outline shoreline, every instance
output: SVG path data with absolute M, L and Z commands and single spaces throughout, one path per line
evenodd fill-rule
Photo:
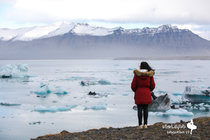
M 197 129 L 193 130 L 191 135 L 191 131 L 187 126 L 187 125 L 190 121 L 185 122 L 181 120 L 179 121 L 181 122 L 172 123 L 168 123 L 158 122 L 152 125 L 149 125 L 147 129 L 137 129 L 137 127 L 131 126 L 120 128 L 116 128 L 108 127 L 110 128 L 91 129 L 86 131 L 78 132 L 74 132 L 70 133 L 70 132 L 64 130 L 58 134 L 48 134 L 44 136 L 40 136 L 36 138 L 32 138 L 31 140 L 117 140 L 115 139 L 124 140 L 134 139 L 138 140 L 145 139 L 149 140 L 164 139 L 181 140 L 179 139 L 202 140 L 206 140 L 210 139 L 210 132 L 209 134 L 210 126 L 210 117 L 199 117 L 193 119 L 193 122 Z

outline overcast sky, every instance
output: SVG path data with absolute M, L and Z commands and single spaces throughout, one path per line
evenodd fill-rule
M 163 24 L 169 24 L 176 25 L 180 28 L 185 28 L 189 29 L 203 37 L 210 40 L 210 0 L 0 0 L 0 28 L 15 28 L 38 25 L 43 25 L 50 24 L 54 22 L 62 21 L 73 22 L 85 22 L 91 25 L 101 26 L 108 27 L 112 27 L 121 26 L 125 28 L 133 28 L 152 27 L 156 27 Z

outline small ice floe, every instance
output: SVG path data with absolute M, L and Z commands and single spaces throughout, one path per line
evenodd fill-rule
M 67 105 L 65 106 L 59 106 L 61 107 L 53 106 L 48 107 L 44 106 L 39 106 L 34 109 L 34 111 L 42 113 L 51 112 L 49 113 L 61 112 L 68 111 L 72 111 L 70 110 L 74 108 L 78 106 L 76 105 Z
M 80 84 L 81 86 L 85 86 L 96 85 L 96 82 L 90 81 L 81 81 Z
M 58 95 L 59 96 L 68 94 L 69 93 L 60 87 L 59 87 L 55 90 L 54 94 Z
M 48 86 L 47 84 L 41 83 L 40 84 L 40 88 L 38 90 L 34 91 L 35 94 L 41 97 L 44 97 L 51 93 L 51 91 Z
M 86 77 L 77 76 L 73 76 L 69 78 L 64 79 L 67 80 L 72 81 L 79 80 L 86 79 Z
M 128 70 L 134 70 L 136 68 L 128 68 Z
M 123 93 L 122 96 L 128 96 L 130 94 L 126 93 Z
M 175 96 L 179 96 L 184 94 L 183 93 L 171 93 Z
M 102 110 L 106 110 L 107 105 L 105 104 L 98 104 L 96 105 L 91 106 L 87 106 L 83 109 L 86 110 L 96 110 L 94 111 Z
M 177 109 L 170 109 L 165 112 L 149 112 L 149 114 L 157 116 L 179 116 L 186 117 L 190 117 L 194 115 L 193 113 L 181 108 Z
M 193 116 L 194 114 L 193 113 L 181 108 L 177 109 L 170 109 L 162 114 L 164 115 L 168 115 L 179 116 L 183 116 L 184 118 L 184 116 L 188 117 L 189 116 Z
M 96 85 L 111 85 L 111 82 L 110 82 L 106 80 L 100 79 L 102 80 L 94 81 L 88 81 L 90 80 L 86 81 L 81 81 L 80 84 L 81 86 L 85 86 Z
M 36 124 L 40 125 L 42 123 L 39 121 L 35 122 L 30 122 L 29 125 L 36 125 Z
M 18 65 L 14 64 L 7 64 L 9 65 L 5 65 L 0 68 L 0 78 L 14 78 L 25 77 L 29 77 L 28 72 L 28 68 L 26 64 L 16 64 Z
M 88 94 L 89 95 L 95 98 L 106 97 L 109 95 L 107 94 L 103 94 L 90 91 Z
M 181 81 L 172 81 L 175 83 L 193 83 L 197 81 L 194 80 L 185 80 Z
M 97 82 L 101 85 L 111 85 L 111 82 L 110 82 L 106 80 L 104 80 L 102 79 Z
M 2 103 L 1 101 L 0 105 L 3 106 L 20 106 L 22 104 L 18 104 L 8 103 Z

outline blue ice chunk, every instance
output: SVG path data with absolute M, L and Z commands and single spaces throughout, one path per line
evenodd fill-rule
M 65 95 L 69 93 L 61 88 L 58 88 L 54 93 L 54 94 L 59 95 Z
M 84 110 L 91 110 L 89 109 L 97 111 L 100 110 L 106 110 L 106 105 L 104 104 L 97 104 L 99 105 L 95 105 L 90 107 L 85 107 Z
M 104 85 L 110 85 L 112 83 L 106 80 L 101 79 L 101 80 L 98 81 L 99 84 Z
M 122 96 L 129 96 L 127 95 L 129 94 L 126 93 L 122 94 Z
M 128 68 L 128 70 L 134 70 L 136 68 Z
M 171 93 L 175 96 L 183 95 L 183 93 Z
M 42 83 L 41 82 L 40 87 L 37 91 L 34 91 L 34 93 L 41 96 L 45 96 L 51 93 L 51 91 L 48 86 L 48 85 Z
M 61 106 L 59 107 L 55 106 L 47 107 L 43 106 L 39 106 L 34 109 L 34 111 L 42 113 L 48 112 L 52 113 L 59 112 L 70 111 L 71 109 L 76 107 L 78 105 L 67 105 L 65 106 Z

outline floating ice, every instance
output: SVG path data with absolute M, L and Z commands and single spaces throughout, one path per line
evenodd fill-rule
M 101 79 L 101 80 L 98 81 L 99 84 L 104 85 L 110 85 L 112 83 L 106 80 Z
M 97 111 L 100 110 L 106 110 L 106 104 L 97 104 L 99 105 L 94 105 L 89 107 L 85 107 L 84 110 L 91 110 L 89 109 Z
M 183 93 L 171 93 L 175 96 L 183 95 Z
M 59 95 L 64 95 L 68 94 L 68 92 L 59 87 L 60 88 L 57 88 L 55 92 L 54 93 L 54 94 Z
M 69 111 L 73 108 L 77 107 L 77 105 L 68 105 L 64 106 L 59 106 L 61 107 L 53 106 L 49 107 L 43 106 L 39 106 L 34 109 L 34 111 L 42 113 L 49 112 L 53 113 L 56 112 L 60 112 Z
M 40 96 L 45 96 L 51 93 L 51 91 L 48 86 L 47 84 L 41 83 L 40 84 L 40 88 L 36 91 L 34 91 L 34 93 Z
M 19 65 L 11 64 L 7 64 L 9 65 L 5 65 L 0 68 L 0 78 L 6 78 L 21 77 L 26 77 L 30 76 L 28 74 L 28 68 L 26 64 L 17 64 Z
M 197 103 L 206 103 L 210 102 L 210 92 L 207 88 L 207 90 L 203 90 L 203 88 L 196 87 L 192 86 L 193 87 L 187 86 L 185 89 L 184 93 L 184 97 L 190 101 L 190 102 Z
M 0 103 L 1 106 L 20 106 L 22 104 L 17 104 L 5 103 Z
M 181 81 L 172 81 L 175 83 L 192 83 L 197 81 L 194 80 L 185 80 Z
M 82 86 L 87 86 L 100 84 L 98 85 L 109 85 L 112 83 L 106 80 L 100 79 L 102 80 L 96 81 L 81 81 L 80 84 Z
M 165 111 L 169 109 L 170 109 L 171 103 L 170 104 L 170 99 L 168 95 L 169 94 L 164 94 L 166 95 L 162 95 L 158 97 L 154 100 L 153 99 L 152 104 L 149 104 L 149 110 L 152 111 Z
M 188 112 L 187 110 L 180 108 L 178 109 L 170 109 L 164 113 L 162 114 L 164 115 L 168 115 L 181 116 L 187 116 L 185 117 L 189 116 L 193 116 L 193 113 L 192 112 Z
M 96 82 L 90 81 L 81 81 L 80 84 L 81 86 L 85 86 L 94 85 L 96 84 Z
M 98 93 L 90 91 L 88 94 L 89 95 L 94 97 L 95 98 L 107 97 L 109 95 L 107 93 L 101 94 L 103 93 Z
M 195 115 L 193 113 L 181 108 L 177 109 L 169 109 L 168 111 L 164 112 L 149 112 L 150 115 L 161 116 L 176 116 L 189 117 Z
M 66 78 L 66 80 L 74 81 L 75 80 L 79 80 L 86 79 L 86 77 L 77 76 L 73 76 L 69 78 Z
M 128 70 L 134 70 L 136 68 L 128 68 Z
M 41 122 L 39 121 L 35 122 L 28 123 L 30 124 L 28 125 L 32 125 L 41 124 Z

